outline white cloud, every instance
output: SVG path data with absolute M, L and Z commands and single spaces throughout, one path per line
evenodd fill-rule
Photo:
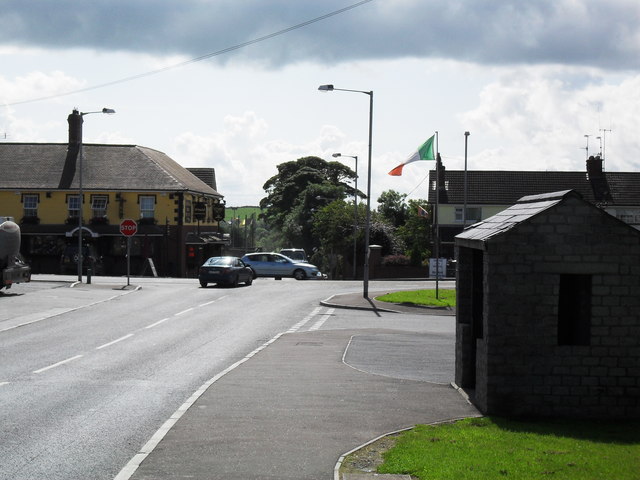
M 552 67 L 523 67 L 504 74 L 484 88 L 480 96 L 480 101 L 476 108 L 460 115 L 461 122 L 469 126 L 472 132 L 482 132 L 495 139 L 500 148 L 490 147 L 474 154 L 474 167 L 484 169 L 583 170 L 586 152 L 579 150 L 587 146 L 584 135 L 589 135 L 589 154 L 597 154 L 599 150 L 599 141 L 596 137 L 604 135 L 600 129 L 615 129 L 621 138 L 629 139 L 617 155 L 607 147 L 607 169 L 612 170 L 627 170 L 638 161 L 638 145 L 632 145 L 633 131 L 640 129 L 640 118 L 628 108 L 630 104 L 638 104 L 639 98 L 640 75 L 630 78 L 605 78 L 602 74 L 584 69 L 572 69 Z M 604 139 L 609 143 L 615 138 L 610 135 Z

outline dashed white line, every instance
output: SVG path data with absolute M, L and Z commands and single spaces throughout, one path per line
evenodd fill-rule
M 135 334 L 131 333 L 112 341 L 100 346 L 95 349 L 98 350 L 108 347 L 124 340 L 133 336 Z
M 143 328 L 148 329 L 149 329 L 161 324 L 165 322 L 171 318 L 169 317 L 167 317 L 145 327 Z
M 305 317 L 299 322 L 290 328 L 286 333 L 295 333 L 314 317 L 320 311 L 322 307 L 316 307 L 312 312 Z
M 174 314 L 174 316 L 179 316 L 186 313 L 194 310 L 194 307 L 192 307 L 187 309 Z
M 34 374 L 38 374 L 43 372 L 57 367 L 62 365 L 73 361 L 83 357 L 83 355 L 77 355 L 75 356 L 67 359 L 48 366 L 37 370 L 33 371 Z
M 0 387 L 6 385 L 7 385 L 11 382 L 4 381 L 6 382 L 0 382 Z
M 314 325 L 309 328 L 309 331 L 315 331 L 317 330 L 325 323 L 329 316 L 333 315 L 335 308 L 331 308 L 326 311 L 318 316 L 323 317 L 314 324 Z
M 204 307 L 212 304 L 227 297 L 227 295 L 225 295 L 213 300 L 203 303 L 197 306 L 200 307 Z
M 167 421 L 163 424 L 140 450 L 122 469 L 113 480 L 129 480 L 142 463 L 153 451 L 170 430 L 186 412 L 208 388 L 221 378 L 253 357 L 258 353 L 266 348 L 287 333 L 294 333 L 311 320 L 320 311 L 322 307 L 316 307 L 312 312 L 285 332 L 278 333 L 271 339 L 219 373 L 203 384 L 184 404 L 179 407 Z M 333 313 L 331 308 L 325 315 Z

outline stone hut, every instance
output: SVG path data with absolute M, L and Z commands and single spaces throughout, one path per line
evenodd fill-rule
M 577 192 L 570 190 L 525 197 L 504 211 L 470 227 L 454 238 L 458 263 L 457 286 L 456 365 L 455 382 L 468 392 L 478 409 L 485 414 L 569 417 L 640 418 L 640 232 L 583 199 Z

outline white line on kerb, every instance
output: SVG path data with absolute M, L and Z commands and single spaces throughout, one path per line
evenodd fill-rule
M 124 340 L 133 336 L 134 334 L 131 333 L 131 334 L 126 335 L 110 342 L 100 346 L 95 349 L 98 350 L 99 350 L 110 346 Z
M 38 374 L 43 372 L 57 367 L 62 365 L 73 361 L 83 357 L 83 355 L 77 355 L 75 356 L 67 359 L 56 363 L 46 367 L 33 371 L 34 374 Z

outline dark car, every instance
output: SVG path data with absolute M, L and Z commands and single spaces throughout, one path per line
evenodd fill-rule
M 82 262 L 83 272 L 87 273 L 89 268 L 94 275 L 101 275 L 103 272 L 102 258 L 97 253 L 95 249 L 92 245 L 83 245 L 82 252 L 83 257 Z M 60 259 L 60 274 L 73 274 L 78 272 L 78 245 L 70 244 L 71 245 L 66 245 Z
M 324 277 L 316 266 L 308 263 L 295 261 L 282 254 L 276 253 L 267 253 L 260 252 L 256 253 L 249 253 L 242 257 L 242 260 L 254 270 L 257 276 L 264 277 L 292 277 L 298 280 L 311 279 L 322 279 Z
M 198 276 L 201 287 L 206 287 L 210 283 L 222 284 L 237 287 L 241 282 L 251 286 L 254 276 L 254 271 L 239 258 L 231 256 L 222 256 L 220 257 L 211 257 L 200 267 Z

